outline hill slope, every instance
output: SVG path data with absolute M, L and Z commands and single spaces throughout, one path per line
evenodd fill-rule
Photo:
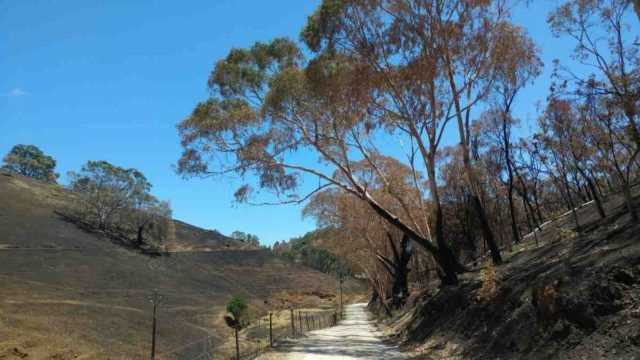
M 506 263 L 495 268 L 495 276 L 477 269 L 463 276 L 459 287 L 437 289 L 437 285 L 421 294 L 415 295 L 407 309 L 388 322 L 393 333 L 416 355 L 415 359 L 611 359 L 640 359 L 640 224 L 633 222 L 626 211 L 621 195 L 610 195 L 606 202 L 607 217 L 601 220 L 591 203 L 578 209 L 578 229 L 570 212 L 547 224 L 535 236 L 529 236 L 510 253 L 505 254 Z
M 151 326 L 151 306 L 149 299 L 155 289 L 162 297 L 159 313 L 158 342 L 160 358 L 177 358 L 192 359 L 202 354 L 204 347 L 222 342 L 230 334 L 220 318 L 225 304 L 233 293 L 248 298 L 257 309 L 283 292 L 330 294 L 335 290 L 334 280 L 324 274 L 289 263 L 262 250 L 244 248 L 243 244 L 218 234 L 176 221 L 176 243 L 171 246 L 179 250 L 166 256 L 152 257 L 121 247 L 99 234 L 87 232 L 64 220 L 54 211 L 69 201 L 70 195 L 66 190 L 21 177 L 0 173 L 0 347 L 0 359 L 19 358 L 25 354 L 35 359 L 127 359 L 148 358 Z

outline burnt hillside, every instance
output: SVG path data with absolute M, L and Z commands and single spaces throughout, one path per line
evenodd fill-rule
M 134 359 L 148 357 L 151 316 L 150 296 L 155 289 L 162 297 L 159 313 L 159 352 L 162 359 L 192 359 L 201 354 L 205 345 L 219 343 L 230 335 L 221 318 L 224 305 L 232 295 L 240 295 L 250 299 L 254 309 L 260 310 L 266 300 L 276 298 L 283 292 L 330 294 L 335 290 L 334 280 L 330 277 L 307 268 L 296 266 L 265 251 L 245 248 L 243 244 L 222 235 L 176 221 L 176 245 L 180 250 L 161 256 L 147 256 L 136 250 L 123 247 L 98 233 L 87 232 L 61 218 L 55 211 L 68 202 L 72 194 L 61 188 L 13 175 L 1 174 L 0 179 L 0 315 L 0 359 L 26 356 L 39 359 Z
M 388 322 L 396 337 L 419 359 L 640 359 L 640 235 L 640 225 L 631 220 L 620 195 L 611 195 L 605 203 L 608 217 L 599 219 L 592 203 L 577 210 L 579 227 L 569 212 L 546 224 L 541 231 L 526 237 L 524 241 L 507 254 L 505 264 L 495 267 L 494 274 L 478 268 L 464 275 L 459 287 L 438 288 L 436 284 L 413 297 L 407 307 Z

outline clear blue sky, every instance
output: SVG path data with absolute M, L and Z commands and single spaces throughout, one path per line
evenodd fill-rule
M 196 103 L 207 96 L 206 80 L 214 61 L 226 55 L 230 48 L 250 46 L 254 41 L 267 41 L 278 36 L 296 37 L 306 18 L 317 6 L 319 0 L 201 0 L 179 1 L 145 0 L 0 0 L 0 157 L 16 143 L 34 144 L 57 159 L 60 174 L 79 169 L 86 160 L 102 159 L 121 166 L 138 168 L 151 180 L 155 196 L 171 201 L 176 218 L 228 234 L 237 229 L 257 234 L 266 244 L 298 235 L 314 228 L 314 222 L 300 218 L 300 208 L 295 206 L 261 207 L 234 204 L 232 195 L 238 184 L 235 179 L 183 180 L 170 169 L 181 153 L 175 125 L 188 114 Z M 547 93 L 551 60 L 557 57 L 565 60 L 571 45 L 552 37 L 545 23 L 546 12 L 558 1 L 548 0 L 515 12 L 515 21 L 526 27 L 542 49 L 546 66 L 544 74 L 519 97 L 516 112 L 524 120 L 535 118 L 537 101 L 543 100 Z

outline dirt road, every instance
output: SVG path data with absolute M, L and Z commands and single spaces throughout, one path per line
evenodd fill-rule
M 383 343 L 378 332 L 369 317 L 365 309 L 365 304 L 355 304 L 345 307 L 345 319 L 337 326 L 308 333 L 305 338 L 296 340 L 293 344 L 280 352 L 263 355 L 259 360 L 308 360 L 312 359 L 323 360 L 378 359 L 395 360 L 406 359 L 403 355 L 393 347 Z

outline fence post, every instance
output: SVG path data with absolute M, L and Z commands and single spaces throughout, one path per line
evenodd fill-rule
M 340 300 L 339 298 L 340 304 L 340 316 L 342 320 L 343 316 L 343 287 L 344 277 L 341 271 L 340 273 L 339 282 Z
M 161 299 L 158 294 L 156 290 L 154 290 L 153 295 L 151 301 L 153 305 L 153 309 L 152 330 L 152 339 L 151 356 L 151 360 L 155 360 L 156 344 L 157 321 L 157 307 Z
M 273 347 L 273 341 L 272 324 L 272 312 L 269 312 L 269 339 L 270 347 Z
M 239 331 L 237 327 L 234 330 L 235 334 L 235 338 L 236 354 L 236 360 L 240 360 L 240 355 L 239 336 Z
M 292 307 L 290 310 L 291 328 L 292 335 L 294 338 L 296 334 L 295 331 L 295 324 L 294 311 Z

